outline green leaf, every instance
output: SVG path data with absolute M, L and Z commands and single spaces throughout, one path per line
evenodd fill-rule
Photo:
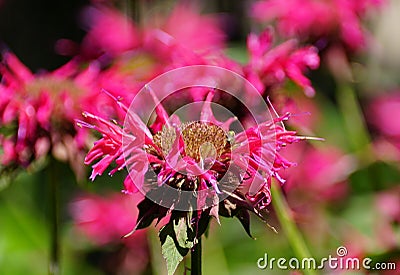
M 210 209 L 203 211 L 198 221 L 194 214 L 198 214 L 192 210 L 187 212 L 173 211 L 172 212 L 170 220 L 160 231 L 159 235 L 161 243 L 163 256 L 167 263 L 168 274 L 173 274 L 179 264 L 183 259 L 183 258 L 196 243 L 198 238 L 204 233 L 208 226 L 210 219 L 210 214 L 209 216 Z
M 187 216 L 183 216 L 176 212 L 173 212 L 170 220 L 168 224 L 163 227 L 160 231 L 159 235 L 161 243 L 163 256 L 167 262 L 167 266 L 168 274 L 173 274 L 181 261 L 182 261 L 184 256 L 188 253 L 190 248 L 193 247 L 195 241 L 194 237 L 194 233 L 189 227 L 187 221 Z
M 183 260 L 184 255 L 182 255 L 176 247 L 174 239 L 170 235 L 166 235 L 166 237 L 163 243 L 162 244 L 162 253 L 167 263 L 167 265 L 168 275 L 172 275 L 175 271 L 180 262 Z
M 194 244 L 194 232 L 190 229 L 188 223 L 187 225 L 185 217 L 180 217 L 179 219 L 175 219 L 174 222 L 174 229 L 179 246 L 183 248 L 192 248 Z

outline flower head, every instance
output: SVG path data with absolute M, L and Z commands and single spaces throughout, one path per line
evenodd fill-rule
M 83 169 L 77 162 L 76 158 L 83 157 L 88 132 L 75 127 L 75 118 L 79 116 L 81 106 L 95 113 L 99 112 L 111 115 L 116 115 L 105 108 L 107 97 L 98 95 L 100 91 L 94 83 L 98 72 L 96 64 L 92 64 L 86 70 L 80 70 L 78 64 L 73 60 L 53 72 L 46 72 L 34 75 L 13 53 L 7 52 L 3 56 L 3 61 L 0 67 L 2 78 L 0 89 L 1 98 L 0 103 L 0 139 L 3 149 L 0 159 L 2 167 L 28 167 L 32 162 L 50 154 L 62 161 L 71 161 L 71 166 L 75 171 L 78 177 L 82 177 Z
M 307 96 L 312 96 L 315 92 L 310 81 L 304 74 L 307 69 L 316 69 L 319 65 L 319 58 L 317 49 L 313 46 L 298 48 L 295 40 L 290 40 L 273 48 L 273 38 L 271 30 L 267 29 L 259 35 L 251 34 L 248 36 L 247 45 L 250 56 L 249 64 L 244 68 L 246 78 L 262 93 L 274 86 L 282 84 L 286 79 L 290 79 L 303 89 Z
M 119 96 L 127 102 L 131 102 L 134 97 L 144 84 L 159 75 L 174 68 L 197 64 L 203 64 L 216 65 L 236 71 L 241 71 L 240 66 L 235 62 L 227 58 L 223 53 L 223 49 L 225 38 L 224 34 L 219 25 L 218 18 L 213 15 L 202 15 L 195 5 L 185 4 L 176 5 L 168 14 L 153 14 L 144 25 L 137 24 L 120 11 L 107 5 L 102 4 L 89 7 L 83 14 L 83 20 L 88 31 L 81 44 L 77 46 L 74 42 L 64 39 L 60 40 L 57 47 L 60 53 L 76 55 L 75 59 L 94 61 L 99 64 L 100 70 L 96 80 L 98 86 Z M 197 94 L 193 93 L 193 98 L 200 98 Z M 69 48 L 80 48 L 74 52 Z
M 322 203 L 343 199 L 348 193 L 347 178 L 355 170 L 355 161 L 351 156 L 345 155 L 337 148 L 333 147 L 328 147 L 323 149 L 310 146 L 298 146 L 290 149 L 301 149 L 296 152 L 292 152 L 288 154 L 294 159 L 304 165 L 304 169 L 298 169 L 288 176 L 288 181 L 285 187 L 290 190 L 294 200 L 298 202 L 304 199 L 303 204 Z M 317 197 L 309 194 L 314 194 L 316 193 L 320 194 Z
M 360 21 L 365 16 L 366 12 L 376 6 L 381 5 L 383 1 L 367 0 L 326 0 L 322 1 L 318 0 L 291 0 L 287 1 L 271 0 L 263 0 L 255 3 L 252 8 L 252 16 L 258 20 L 264 22 L 268 22 L 276 20 L 279 33 L 284 37 L 297 37 L 314 41 L 319 41 L 319 44 L 326 44 L 338 40 L 347 48 L 352 51 L 362 49 L 366 43 L 366 34 Z
M 134 49 L 140 45 L 140 34 L 138 29 L 135 25 L 129 18 L 124 16 L 118 11 L 99 4 L 97 7 L 90 7 L 85 10 L 84 14 L 85 24 L 88 31 L 81 45 L 81 55 L 87 58 L 96 58 L 99 56 L 106 54 L 112 57 L 119 55 L 127 51 Z
M 125 196 L 121 194 L 114 194 L 103 197 L 85 194 L 87 195 L 81 195 L 75 198 L 70 205 L 70 211 L 77 229 L 90 239 L 90 240 L 99 245 L 103 245 L 108 243 L 119 242 L 121 238 L 132 225 L 132 216 L 137 216 L 138 212 L 135 206 L 137 204 L 137 200 L 132 196 Z M 146 236 L 141 235 L 142 238 Z
M 396 120 L 391 118 L 397 117 L 400 113 L 400 93 L 397 91 L 377 97 L 369 104 L 367 115 L 368 122 L 373 126 L 377 133 L 377 137 L 374 141 L 375 152 L 378 158 L 394 161 L 400 161 L 400 123 Z
M 196 5 L 184 4 L 176 5 L 172 11 L 166 15 L 155 14 L 141 26 L 132 21 L 129 17 L 109 5 L 99 4 L 87 8 L 83 14 L 84 26 L 88 31 L 81 44 L 78 55 L 85 60 L 99 59 L 107 64 L 115 58 L 132 54 L 137 51 L 151 56 L 162 61 L 171 59 L 175 62 L 181 62 L 188 59 L 194 59 L 198 56 L 211 55 L 215 52 L 221 51 L 224 45 L 225 36 L 219 25 L 218 17 L 210 15 L 202 15 Z M 61 39 L 57 48 L 60 53 L 75 53 L 69 48 L 76 48 L 73 42 L 66 39 Z
M 396 92 L 378 97 L 370 104 L 368 112 L 368 117 L 371 124 L 380 132 L 384 135 L 390 138 L 400 138 L 400 123 L 395 120 L 388 119 L 392 117 L 397 117 L 397 115 L 400 115 L 400 92 Z
M 228 130 L 236 118 L 231 118 L 224 122 L 219 121 L 215 118 L 210 105 L 216 91 L 212 89 L 207 96 L 202 108 L 200 120 L 182 123 L 176 115 L 169 116 L 163 106 L 156 100 L 156 119 L 149 127 L 134 113 L 130 112 L 122 102 L 116 101 L 126 112 L 125 128 L 116 123 L 85 112 L 85 121 L 77 121 L 78 126 L 94 129 L 101 133 L 102 137 L 89 152 L 85 159 L 86 164 L 97 162 L 93 165 L 92 180 L 103 173 L 113 162 L 117 165 L 110 172 L 110 176 L 126 167 L 130 173 L 124 181 L 125 193 L 143 192 L 153 200 L 146 198 L 138 207 L 143 211 L 139 215 L 137 228 L 148 226 L 154 218 L 162 219 L 171 211 L 190 205 L 188 209 L 198 209 L 201 216 L 215 216 L 218 220 L 218 215 L 241 218 L 250 211 L 262 217 L 261 212 L 271 201 L 270 192 L 271 176 L 283 183 L 284 181 L 279 175 L 279 171 L 295 165 L 279 155 L 279 151 L 287 145 L 305 139 L 296 135 L 296 132 L 286 130 L 281 122 L 290 118 L 290 113 L 237 133 Z M 179 191 L 180 197 L 167 197 L 170 189 Z M 158 211 L 144 209 L 141 205 L 154 204 Z M 190 201 L 184 201 L 182 193 L 191 192 Z M 242 223 L 248 222 L 247 217 Z M 152 215 L 147 214 L 151 211 Z
M 139 215 L 135 206 L 137 202 L 136 198 L 132 196 L 125 196 L 121 194 L 110 194 L 104 197 L 92 194 L 82 194 L 75 198 L 70 204 L 70 210 L 74 224 L 74 228 L 80 237 L 80 234 L 93 243 L 96 247 L 91 246 L 92 249 L 101 249 L 105 247 L 108 252 L 105 261 L 110 265 L 114 271 L 117 270 L 123 273 L 130 273 L 145 272 L 149 259 L 149 251 L 146 233 L 145 231 L 140 232 L 131 238 L 121 239 L 121 237 L 132 225 L 132 217 Z
M 161 16 L 160 20 L 152 20 L 155 21 L 160 21 L 163 23 L 152 25 L 150 22 L 150 27 L 146 28 L 147 33 L 151 36 L 153 30 L 158 29 L 164 32 L 165 39 L 171 37 L 167 40 L 171 40 L 185 48 L 198 53 L 202 52 L 205 53 L 223 49 L 225 39 L 225 35 L 222 31 L 218 19 L 215 15 L 201 15 L 197 6 L 186 3 L 184 4 L 176 5 L 172 11 L 168 16 Z

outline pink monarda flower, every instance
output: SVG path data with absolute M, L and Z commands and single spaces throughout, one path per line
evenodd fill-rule
M 374 141 L 374 147 L 377 158 L 394 161 L 400 161 L 400 122 L 395 119 L 390 119 L 400 115 L 400 91 L 395 91 L 381 96 L 380 96 L 372 100 L 367 111 L 367 119 L 368 121 L 378 133 L 377 137 Z
M 299 146 L 289 149 L 289 156 L 298 162 L 303 164 L 303 169 L 297 169 L 287 176 L 288 180 L 285 186 L 286 189 L 291 190 L 292 198 L 298 203 L 305 203 L 298 200 L 302 198 L 306 200 L 306 204 L 310 204 L 310 199 L 315 203 L 321 203 L 343 199 L 348 192 L 347 181 L 348 176 L 354 171 L 356 165 L 355 160 L 343 153 L 340 149 L 330 146 L 323 149 L 305 145 L 303 148 Z M 320 194 L 317 196 L 312 196 L 312 194 Z
M 368 119 L 371 124 L 384 135 L 388 137 L 396 139 L 400 139 L 400 121 L 389 119 L 391 118 L 400 116 L 400 91 L 396 91 L 382 96 L 381 96 L 373 100 L 368 110 Z
M 275 177 L 279 182 L 285 182 L 278 174 L 281 169 L 285 169 L 295 165 L 281 156 L 279 152 L 285 146 L 306 138 L 297 136 L 295 131 L 286 131 L 281 122 L 290 118 L 290 113 L 237 133 L 226 134 L 235 117 L 221 123 L 214 117 L 210 105 L 216 91 L 212 90 L 208 94 L 204 103 L 199 121 L 181 123 L 178 117 L 174 116 L 169 117 L 163 106 L 157 103 L 155 123 L 147 127 L 136 114 L 132 113 L 118 100 L 118 104 L 127 111 L 126 118 L 130 123 L 124 128 L 114 121 L 109 121 L 89 113 L 84 113 L 85 121 L 77 121 L 78 126 L 94 129 L 102 134 L 102 138 L 98 140 L 85 158 L 86 165 L 98 161 L 93 165 L 92 180 L 103 173 L 113 162 L 117 165 L 108 173 L 112 175 L 128 166 L 130 173 L 124 181 L 125 193 L 133 193 L 143 189 L 145 185 L 153 184 L 158 187 L 168 186 L 178 190 L 195 192 L 208 191 L 206 196 L 196 196 L 194 204 L 191 209 L 197 209 L 197 220 L 189 220 L 188 224 L 197 224 L 196 238 L 202 235 L 209 221 L 209 217 L 213 216 L 219 220 L 218 216 L 238 217 L 249 234 L 249 211 L 262 217 L 261 211 L 271 202 L 270 190 L 271 178 Z M 136 230 L 148 226 L 155 219 L 160 220 L 172 211 L 172 219 L 176 219 L 179 211 L 174 214 L 174 208 L 181 202 L 175 201 L 165 208 L 146 198 L 138 205 L 140 212 Z M 228 194 L 223 200 L 207 208 L 205 203 L 209 200 L 218 201 L 218 196 Z M 253 194 L 249 192 L 250 185 L 255 182 L 259 185 L 258 191 Z M 156 175 L 150 181 L 145 175 L 151 168 Z M 227 182 L 221 180 L 227 173 L 231 173 Z M 272 154 L 272 165 L 268 165 L 268 158 Z M 215 157 L 214 162 L 209 163 L 209 157 Z M 244 173 L 231 172 L 230 166 L 234 167 L 233 171 L 240 171 Z M 128 145 L 123 145 L 123 140 L 128 141 Z M 270 149 L 271 141 L 275 148 Z
M 152 21 L 161 21 L 162 23 L 153 25 L 149 22 L 150 27 L 145 28 L 146 36 L 158 35 L 152 32 L 155 30 L 159 30 L 163 32 L 159 38 L 161 41 L 165 39 L 170 40 L 174 40 L 173 43 L 177 44 L 196 53 L 202 52 L 202 53 L 224 49 L 225 43 L 225 35 L 221 28 L 217 15 L 205 14 L 200 14 L 199 8 L 188 3 L 181 3 L 183 4 L 176 5 L 170 14 L 166 16 L 161 16 Z M 150 38 L 152 41 L 154 38 Z
M 80 60 L 96 60 L 100 65 L 102 69 L 96 80 L 97 85 L 124 98 L 125 102 L 130 102 L 143 85 L 159 75 L 174 68 L 192 65 L 204 64 L 220 66 L 241 73 L 241 67 L 233 61 L 224 56 L 223 49 L 225 38 L 223 31 L 219 27 L 217 17 L 213 15 L 202 15 L 194 5 L 181 5 L 174 6 L 170 13 L 161 15 L 157 14 L 148 19 L 149 22 L 141 26 L 137 24 L 121 12 L 109 6 L 97 5 L 89 7 L 84 14 L 84 19 L 88 32 L 79 46 L 72 42 L 64 39 L 57 42 L 57 48 L 60 53 L 66 54 L 70 52 Z M 70 48 L 78 48 L 77 53 Z M 193 94 L 194 99 L 201 97 Z
M 125 196 L 119 193 L 107 196 L 87 195 L 81 195 L 74 199 L 70 206 L 70 211 L 77 229 L 90 239 L 90 240 L 99 245 L 103 245 L 114 242 L 119 242 L 124 234 L 129 231 L 132 225 L 132 217 L 139 215 L 136 207 L 137 201 L 135 196 Z
M 101 109 L 103 113 L 110 113 L 93 99 L 97 89 L 93 85 L 97 71 L 95 66 L 90 66 L 84 71 L 79 70 L 78 64 L 72 61 L 52 72 L 48 72 L 35 75 L 26 67 L 22 64 L 14 54 L 7 52 L 3 55 L 3 61 L 0 66 L 2 81 L 0 85 L 0 142 L 3 149 L 0 158 L 1 166 L 15 168 L 20 167 L 27 168 L 33 161 L 38 160 L 49 154 L 62 161 L 71 161 L 71 166 L 79 177 L 83 176 L 83 169 L 76 159 L 83 158 L 85 145 L 87 138 L 87 133 L 75 126 L 74 119 L 80 115 L 80 108 L 85 106 L 95 113 Z
M 304 74 L 307 69 L 316 69 L 319 65 L 319 58 L 317 49 L 311 46 L 300 48 L 299 49 L 295 40 L 290 40 L 273 48 L 273 36 L 271 30 L 267 29 L 259 35 L 249 34 L 247 41 L 247 47 L 249 52 L 250 58 L 248 65 L 244 69 L 245 77 L 255 86 L 260 93 L 264 93 L 275 86 L 283 84 L 288 78 L 302 88 L 307 96 L 313 96 L 315 92 L 310 81 Z
M 106 5 L 99 4 L 86 9 L 83 15 L 84 26 L 88 31 L 82 42 L 78 55 L 85 60 L 99 59 L 106 62 L 123 55 L 128 58 L 130 54 L 137 51 L 151 56 L 156 59 L 167 60 L 171 59 L 176 60 L 192 58 L 198 55 L 207 55 L 216 51 L 222 51 L 225 40 L 225 36 L 219 25 L 218 18 L 213 15 L 201 15 L 196 5 L 184 4 L 176 5 L 172 11 L 166 15 L 154 14 L 142 27 L 135 23 L 128 17 L 116 9 Z M 68 55 L 69 53 L 75 55 L 76 48 L 80 48 L 73 42 L 62 38 L 56 46 L 59 53 Z
M 70 210 L 76 231 L 88 239 L 100 249 L 105 246 L 108 246 L 107 250 L 110 252 L 106 260 L 112 264 L 114 270 L 124 273 L 142 273 L 146 268 L 149 261 L 149 251 L 146 233 L 145 231 L 140 231 L 131 238 L 121 239 L 121 236 L 125 234 L 132 226 L 132 217 L 139 215 L 136 206 L 137 202 L 137 198 L 133 196 L 125 196 L 122 194 L 110 194 L 106 196 L 100 196 L 92 194 L 85 194 L 77 197 L 70 203 Z M 118 247 L 115 251 L 111 247 Z
M 141 38 L 139 30 L 129 18 L 124 16 L 118 11 L 99 4 L 97 7 L 90 7 L 85 10 L 84 14 L 85 26 L 88 31 L 81 44 L 81 55 L 87 58 L 96 58 L 101 55 L 106 54 L 112 57 L 122 54 L 139 46 L 141 42 L 140 38 Z
M 322 39 L 324 44 L 332 42 L 339 41 L 347 48 L 352 51 L 362 49 L 366 43 L 366 34 L 361 23 L 361 19 L 365 16 L 366 12 L 377 6 L 381 5 L 383 1 L 375 0 L 292 0 L 285 1 L 272 0 L 264 0 L 256 2 L 252 7 L 251 13 L 254 18 L 262 22 L 267 22 L 276 21 L 278 32 L 284 37 L 297 37 L 308 40 L 315 41 Z

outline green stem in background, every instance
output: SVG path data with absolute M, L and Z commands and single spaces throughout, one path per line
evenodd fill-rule
M 272 196 L 272 203 L 278 219 L 280 223 L 282 228 L 285 233 L 292 248 L 297 259 L 300 261 L 305 258 L 311 258 L 311 255 L 300 232 L 295 223 L 292 217 L 290 209 L 282 193 L 281 188 L 277 182 L 273 180 L 271 188 Z M 303 272 L 307 275 L 312 275 L 316 274 L 314 270 L 308 269 L 304 269 Z
M 369 148 L 370 138 L 366 125 L 363 114 L 354 89 L 349 83 L 343 83 L 339 85 L 336 94 L 338 104 L 343 116 L 349 142 L 352 150 L 357 153 L 361 155 L 361 160 L 368 161 L 370 156 L 370 152 Z
M 49 197 L 50 227 L 51 225 L 50 232 L 51 237 L 50 244 L 50 253 L 49 274 L 56 275 L 60 273 L 59 252 L 60 248 L 59 233 L 59 189 L 58 182 L 56 179 L 56 165 L 53 160 L 50 160 L 48 172 L 49 186 Z
M 198 237 L 198 243 L 192 248 L 191 253 L 191 275 L 201 275 L 202 273 L 202 264 L 201 266 L 202 260 L 202 241 L 201 237 L 202 236 Z
M 152 274 L 167 274 L 167 268 L 164 261 L 162 253 L 162 249 L 160 245 L 160 240 L 158 236 L 158 233 L 154 227 L 149 227 L 147 231 L 147 238 L 149 246 L 150 252 L 150 262 Z

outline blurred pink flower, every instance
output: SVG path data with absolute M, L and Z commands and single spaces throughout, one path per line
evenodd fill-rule
M 306 95 L 312 95 L 314 91 L 310 82 L 304 75 L 308 69 L 316 69 L 319 65 L 319 58 L 315 47 L 299 48 L 295 41 L 289 41 L 274 48 L 272 46 L 272 35 L 268 30 L 259 36 L 251 34 L 248 39 L 248 47 L 250 54 L 250 63 L 245 67 L 226 57 L 223 52 L 224 41 L 225 37 L 218 25 L 218 18 L 212 15 L 201 15 L 195 5 L 176 5 L 169 15 L 154 15 L 144 27 L 137 26 L 123 14 L 109 7 L 101 6 L 91 7 L 86 15 L 89 27 L 89 31 L 81 46 L 82 50 L 80 54 L 84 59 L 95 59 L 101 64 L 105 65 L 97 80 L 101 87 L 124 98 L 125 102 L 129 102 L 145 83 L 164 72 L 179 67 L 203 64 L 223 67 L 243 75 L 262 92 L 283 84 L 288 78 L 304 89 Z M 63 41 L 67 49 L 60 49 L 61 53 L 75 47 Z M 106 26 L 106 32 L 111 35 L 103 35 L 101 26 Z M 192 94 L 195 101 L 203 95 Z M 129 35 L 123 33 L 128 31 Z
M 400 116 L 400 92 L 394 92 L 389 94 L 378 97 L 370 104 L 367 115 L 370 123 L 372 123 L 374 127 L 382 133 L 382 134 L 391 138 L 395 138 L 400 139 L 400 122 L 395 119 L 390 119 L 392 118 Z
M 319 105 L 317 105 L 315 99 L 307 97 L 300 93 L 290 93 L 290 96 L 279 90 L 271 95 L 273 99 L 275 107 L 279 110 L 279 113 L 291 113 L 292 115 L 291 119 L 288 122 L 288 124 L 301 132 L 309 135 L 313 133 L 314 129 L 318 127 L 321 122 L 322 114 Z
M 172 69 L 192 65 L 213 65 L 223 67 L 242 74 L 241 67 L 235 62 L 225 57 L 224 55 L 215 53 L 213 56 L 206 56 L 198 55 L 189 50 L 181 51 L 175 48 L 169 48 L 163 45 L 163 54 L 159 55 L 160 53 L 159 49 L 153 51 L 144 48 L 135 52 L 115 58 L 111 66 L 101 71 L 97 79 L 97 84 L 107 91 L 113 92 L 113 96 L 119 96 L 128 106 L 134 97 L 146 83 L 165 72 Z M 190 94 L 194 100 L 200 100 L 204 99 L 205 94 L 198 89 L 192 91 Z M 160 41 L 155 41 L 152 46 L 159 45 Z
M 394 162 L 400 162 L 400 141 L 389 141 L 386 139 L 381 137 L 374 140 L 372 146 L 373 144 L 373 150 L 375 155 L 377 159 L 385 161 Z
M 124 14 L 117 10 L 105 5 L 92 6 L 85 11 L 84 16 L 88 31 L 81 44 L 80 51 L 76 52 L 77 45 L 73 42 L 65 39 L 58 41 L 57 46 L 58 52 L 64 54 L 72 53 L 79 60 L 96 60 L 102 68 L 96 80 L 98 86 L 122 98 L 128 104 L 145 83 L 157 76 L 171 69 L 188 65 L 201 64 L 216 65 L 233 70 L 240 73 L 241 69 L 237 63 L 225 57 L 222 51 L 225 38 L 223 31 L 219 28 L 218 19 L 215 15 L 202 15 L 195 5 L 185 4 L 175 5 L 171 12 L 166 15 L 154 14 L 143 27 L 136 24 Z M 198 94 L 193 94 L 193 98 L 199 98 Z
M 216 15 L 201 15 L 198 8 L 194 5 L 189 5 L 189 3 L 177 5 L 169 15 L 161 21 L 165 21 L 159 26 L 150 27 L 154 29 L 159 29 L 165 32 L 165 35 L 168 35 L 176 41 L 174 42 L 194 52 L 207 52 L 214 51 L 223 49 L 224 46 L 225 36 L 219 25 L 218 18 Z
M 392 189 L 381 193 L 377 195 L 376 201 L 377 207 L 380 213 L 386 218 L 387 218 L 392 221 L 395 221 L 400 223 L 400 203 L 399 199 L 400 195 L 400 188 L 394 188 Z
M 0 86 L 0 124 L 1 134 L 0 143 L 4 149 L 0 157 L 1 165 L 7 167 L 28 167 L 32 162 L 50 154 L 61 161 L 69 161 L 77 176 L 82 178 L 84 169 L 76 159 L 83 158 L 87 139 L 87 132 L 75 126 L 75 118 L 80 116 L 81 108 L 86 108 L 92 112 L 112 115 L 116 114 L 104 108 L 104 98 L 109 101 L 111 100 L 104 95 L 100 95 L 100 90 L 95 83 L 98 71 L 96 64 L 89 65 L 85 70 L 79 70 L 79 64 L 73 60 L 52 72 L 45 72 L 34 75 L 13 53 L 7 52 L 3 56 L 3 61 L 0 66 L 0 72 L 2 76 L 2 82 Z
M 303 89 L 307 96 L 313 96 L 315 92 L 309 79 L 304 76 L 307 69 L 316 69 L 319 65 L 319 58 L 317 49 L 314 47 L 308 47 L 298 48 L 296 41 L 292 40 L 287 41 L 273 48 L 273 38 L 271 30 L 267 29 L 259 35 L 251 34 L 248 36 L 247 45 L 250 57 L 248 65 L 244 69 L 245 76 L 261 93 L 265 93 L 269 89 L 274 86 L 284 83 L 285 80 L 290 79 Z
M 219 26 L 218 17 L 211 15 L 201 15 L 198 8 L 194 5 L 184 4 L 176 5 L 168 16 L 162 15 L 155 15 L 142 27 L 137 25 L 129 18 L 117 10 L 107 5 L 98 5 L 88 7 L 83 14 L 83 20 L 88 31 L 81 44 L 80 56 L 87 60 L 95 59 L 101 57 L 101 59 L 108 59 L 123 55 L 133 51 L 139 50 L 145 53 L 152 55 L 157 59 L 170 59 L 183 58 L 179 55 L 187 55 L 192 58 L 199 54 L 205 55 L 222 49 L 224 45 L 225 35 Z M 57 48 L 60 53 L 66 54 L 69 52 L 74 53 L 75 43 L 62 38 L 57 45 Z
M 94 58 L 103 54 L 109 54 L 111 57 L 119 55 L 129 50 L 134 49 L 140 45 L 141 41 L 141 37 L 140 32 L 133 22 L 129 18 L 124 16 L 118 11 L 98 4 L 97 7 L 92 6 L 86 9 L 84 13 L 85 24 L 88 31 L 82 42 L 81 55 L 91 58 Z
M 70 205 L 70 211 L 78 230 L 81 232 L 92 241 L 99 245 L 115 242 L 120 242 L 122 236 L 129 232 L 132 227 L 132 218 L 138 216 L 138 211 L 136 206 L 138 200 L 133 196 L 129 196 L 119 193 L 107 196 L 87 195 L 82 195 L 77 197 Z M 138 234 L 135 234 L 139 240 L 145 236 L 145 231 L 138 231 Z M 129 239 L 123 239 L 129 244 L 135 244 L 134 237 L 133 240 Z
M 352 51 L 362 49 L 366 44 L 366 33 L 362 25 L 361 21 L 368 11 L 380 5 L 385 1 L 371 0 L 290 0 L 286 1 L 272 0 L 264 0 L 256 2 L 252 7 L 251 12 L 253 17 L 262 22 L 270 22 L 276 20 L 279 34 L 285 37 L 298 37 L 302 39 L 310 39 L 313 41 L 320 39 L 324 39 L 327 43 L 334 42 L 338 38 L 346 47 Z
M 138 231 L 130 238 L 120 238 L 132 229 L 132 219 L 138 215 L 137 204 L 137 197 L 120 194 L 116 194 L 104 196 L 90 195 L 79 195 L 70 205 L 70 210 L 77 230 L 87 238 L 93 242 L 98 246 L 123 243 L 125 247 L 121 266 L 113 266 L 113 270 L 118 270 L 131 273 L 132 272 L 139 273 L 145 270 L 149 262 L 149 250 L 145 231 Z
M 348 176 L 354 171 L 355 167 L 354 160 L 349 156 L 344 155 L 339 149 L 334 147 L 316 148 L 309 146 L 304 146 L 291 149 L 296 149 L 288 152 L 290 157 L 302 164 L 302 169 L 297 169 L 288 175 L 288 181 L 285 187 L 289 189 L 297 196 L 293 189 L 297 190 L 299 192 L 304 192 L 303 196 L 309 194 L 315 202 L 323 202 L 341 199 L 346 195 L 348 191 L 347 180 Z M 307 200 L 311 199 L 306 196 Z M 312 195 L 314 194 L 318 194 L 318 196 Z
M 397 119 L 391 119 L 400 115 L 400 93 L 396 91 L 391 93 L 380 96 L 372 100 L 368 107 L 366 115 L 369 123 L 378 131 L 378 135 L 375 139 L 373 144 L 374 146 L 375 152 L 378 158 L 394 161 L 400 161 L 400 123 Z

